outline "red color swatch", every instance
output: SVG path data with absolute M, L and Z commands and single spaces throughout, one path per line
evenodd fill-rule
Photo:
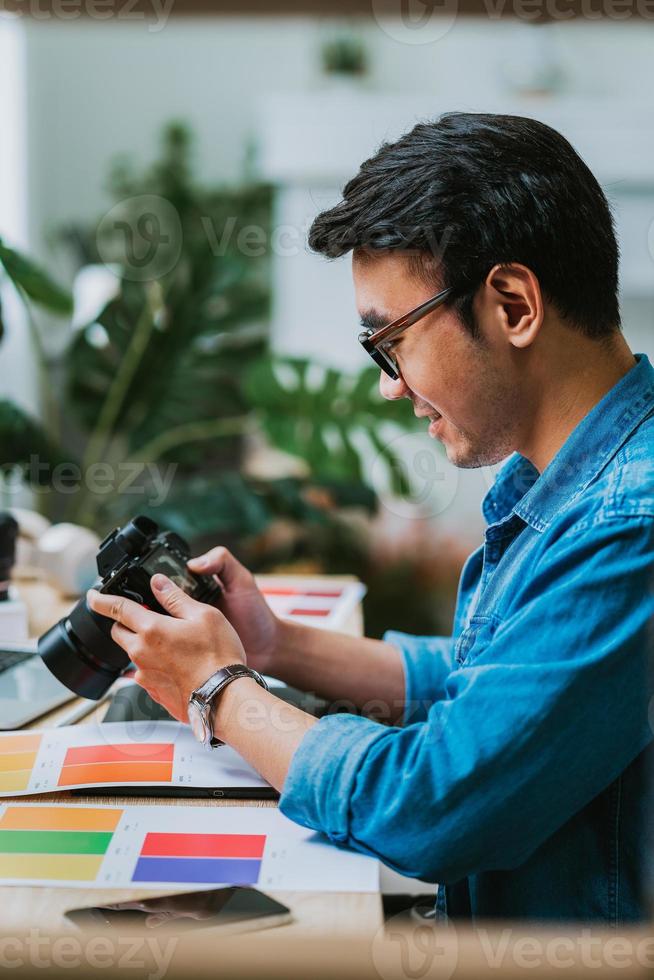
M 63 766 L 105 763 L 167 762 L 172 763 L 174 759 L 174 743 L 149 744 L 127 743 L 113 745 L 109 744 L 69 748 L 66 753 Z
M 262 858 L 266 839 L 266 835 L 228 834 L 159 833 L 147 833 L 140 856 L 180 857 Z

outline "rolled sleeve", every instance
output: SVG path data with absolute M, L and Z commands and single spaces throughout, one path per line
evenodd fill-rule
M 416 636 L 394 631 L 388 631 L 383 635 L 383 640 L 398 649 L 403 659 L 405 679 L 405 706 L 401 724 L 406 725 L 426 720 L 431 706 L 434 702 L 443 697 L 446 679 L 453 667 L 453 637 Z
M 349 835 L 349 807 L 358 773 L 371 746 L 389 730 L 378 723 L 356 716 L 346 714 L 326 715 L 307 732 L 293 756 L 279 804 L 284 815 L 298 823 L 324 833 L 334 842 L 345 842 Z

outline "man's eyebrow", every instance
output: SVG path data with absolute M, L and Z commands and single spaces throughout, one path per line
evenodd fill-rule
M 380 329 L 388 323 L 389 319 L 383 316 L 375 310 L 368 310 L 361 314 L 360 322 L 363 329 L 366 330 L 370 330 L 374 332 Z

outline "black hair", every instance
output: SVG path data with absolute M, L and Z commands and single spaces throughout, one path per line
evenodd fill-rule
M 413 271 L 438 287 L 453 285 L 460 290 L 456 306 L 462 319 L 474 334 L 473 294 L 494 265 L 515 262 L 528 266 L 538 278 L 543 295 L 566 321 L 592 338 L 604 338 L 621 325 L 618 301 L 618 250 L 610 207 L 597 180 L 571 145 L 557 130 L 527 117 L 493 114 L 447 113 L 435 121 L 420 123 L 394 143 L 384 143 L 376 154 L 362 164 L 357 175 L 345 185 L 342 202 L 316 216 L 309 233 L 310 248 L 331 258 L 356 251 L 396 250 L 409 255 Z

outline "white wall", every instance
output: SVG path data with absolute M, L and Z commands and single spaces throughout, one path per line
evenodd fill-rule
M 39 236 L 48 225 L 72 218 L 88 218 L 108 203 L 104 187 L 109 159 L 124 152 L 143 162 L 152 159 L 161 125 L 173 116 L 187 120 L 198 133 L 197 163 L 200 175 L 209 180 L 238 177 L 246 139 L 257 135 L 260 98 L 270 92 L 306 92 L 320 89 L 319 42 L 329 23 L 298 19 L 171 19 L 159 33 L 150 33 L 143 22 L 33 21 L 27 24 L 27 62 L 29 94 L 30 196 L 33 235 Z M 521 75 L 521 63 L 552 57 L 560 66 L 568 89 L 578 95 L 618 99 L 649 98 L 654 88 L 654 24 L 587 21 L 554 25 L 546 34 L 523 23 L 491 23 L 459 18 L 443 38 L 431 44 L 408 44 L 395 40 L 373 22 L 361 29 L 371 56 L 370 90 L 401 94 L 415 93 L 422 101 L 432 93 L 436 103 L 451 102 L 461 108 L 508 96 L 508 78 Z M 535 115 L 543 101 L 533 100 Z

